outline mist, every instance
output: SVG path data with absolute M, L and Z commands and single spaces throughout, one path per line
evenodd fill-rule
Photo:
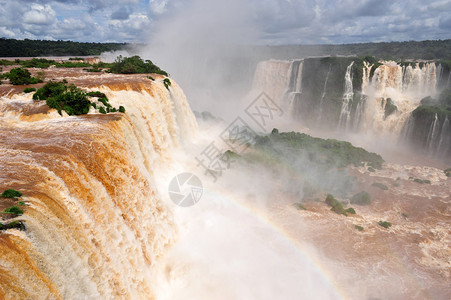
M 340 129 L 331 114 L 322 116 L 326 126 L 319 126 L 315 119 L 317 109 L 295 110 L 301 94 L 312 96 L 310 102 L 319 100 L 305 91 L 317 86 L 330 97 L 328 105 L 340 108 L 334 99 L 342 100 L 345 72 L 352 65 L 353 57 L 330 58 L 340 66 L 335 70 L 334 86 L 327 91 L 327 67 L 321 75 L 318 68 L 310 67 L 319 74 L 292 72 L 293 61 L 284 61 L 261 71 L 259 62 L 268 58 L 303 59 L 304 53 L 279 47 L 267 51 L 254 47 L 261 42 L 262 31 L 250 2 L 197 0 L 181 4 L 169 4 L 158 7 L 146 47 L 138 51 L 141 57 L 151 60 L 169 73 L 183 89 L 193 111 L 210 111 L 222 121 L 198 120 L 200 127 L 197 139 L 190 145 L 185 145 L 185 153 L 177 155 L 177 168 L 159 179 L 160 194 L 170 203 L 164 191 L 171 178 L 182 171 L 198 175 L 204 185 L 204 193 L 200 202 L 189 208 L 173 206 L 179 239 L 154 265 L 155 294 L 158 299 L 339 299 L 396 298 L 403 294 L 414 295 L 416 283 L 406 265 L 416 274 L 425 271 L 409 258 L 410 250 L 395 239 L 389 244 L 401 253 L 400 258 L 381 245 L 387 237 L 378 227 L 381 219 L 392 218 L 401 223 L 399 210 L 388 211 L 388 196 L 372 186 L 376 179 L 390 186 L 408 186 L 412 175 L 443 179 L 437 170 L 429 174 L 427 169 L 420 169 L 414 174 L 410 171 L 400 171 L 398 166 L 389 166 L 390 171 L 374 170 L 367 163 L 347 169 L 332 161 L 319 165 L 312 152 L 295 152 L 286 144 L 272 143 L 274 152 L 283 157 L 279 162 L 245 158 L 223 171 L 216 183 L 196 162 L 196 158 L 212 141 L 216 141 L 232 120 L 242 116 L 259 136 L 268 136 L 273 127 L 286 131 L 306 132 L 316 136 L 350 141 L 373 152 L 380 152 L 389 162 L 408 163 L 418 161 L 419 156 L 406 154 L 404 146 L 398 144 L 400 127 L 419 100 L 416 88 L 402 94 L 403 86 L 397 89 L 389 84 L 399 82 L 395 64 L 381 68 L 376 73 L 379 81 L 367 85 L 364 112 L 360 130 Z M 283 116 L 262 130 L 243 112 L 262 90 L 267 92 L 275 103 L 283 108 Z M 356 216 L 335 214 L 323 201 L 330 192 L 344 205 L 349 205 L 352 195 L 367 189 L 376 200 L 372 210 L 367 207 L 353 206 L 358 212 Z M 391 96 L 398 109 L 391 118 L 383 115 L 385 102 Z M 413 234 L 420 224 L 410 228 L 395 228 L 401 236 Z M 442 167 L 421 156 L 421 163 Z M 263 154 L 254 148 L 241 155 Z M 323 49 L 319 46 L 310 48 L 311 52 L 323 53 Z M 421 289 L 427 292 L 431 287 L 428 281 Z M 304 77 L 316 77 L 306 85 Z M 395 190 L 391 196 L 408 192 Z M 221 151 L 229 150 L 223 143 Z M 361 235 L 356 230 L 365 227 Z M 259 83 L 259 74 L 265 79 Z M 308 123 L 310 117 L 316 123 Z
M 258 32 L 254 23 L 249 1 L 220 1 L 194 0 L 182 4 L 174 9 L 157 15 L 154 26 L 149 34 L 148 46 L 140 54 L 144 57 L 150 59 L 169 72 L 171 76 L 182 86 L 194 110 L 205 111 L 210 111 L 223 117 L 232 116 L 231 107 L 242 100 L 239 99 L 247 93 L 251 86 L 255 63 L 252 58 L 252 50 L 250 46 L 257 42 Z

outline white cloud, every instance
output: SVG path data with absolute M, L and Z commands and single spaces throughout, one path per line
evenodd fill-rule
M 17 35 L 11 30 L 4 26 L 0 26 L 0 35 L 3 37 L 12 38 L 16 38 Z
M 48 25 L 53 24 L 56 20 L 56 13 L 52 8 L 50 5 L 31 4 L 31 9 L 25 13 L 23 18 L 23 22 L 27 24 L 42 25 Z
M 203 26 L 210 29 L 212 39 L 235 39 L 236 35 L 244 41 L 249 37 L 244 35 L 252 31 L 252 36 L 257 37 L 260 44 L 324 43 L 343 43 L 356 42 L 450 38 L 449 34 L 451 15 L 451 0 L 404 0 L 400 1 L 380 0 L 246 0 L 235 1 L 215 0 L 203 1 L 197 10 L 192 10 L 193 5 L 201 0 L 14 0 L 0 0 L 0 35 L 5 37 L 26 38 L 38 38 L 51 37 L 55 39 L 76 39 L 80 41 L 141 41 L 141 37 L 152 27 L 152 31 L 160 30 L 158 23 L 178 22 L 177 18 L 191 19 L 188 26 L 199 27 L 192 30 L 183 28 L 178 32 L 173 32 L 170 39 L 190 39 L 185 34 L 193 34 L 193 39 L 197 38 L 197 32 L 204 32 Z
M 167 11 L 167 9 L 166 7 L 168 3 L 168 0 L 150 0 L 149 5 L 150 11 L 154 14 L 158 15 L 162 14 Z

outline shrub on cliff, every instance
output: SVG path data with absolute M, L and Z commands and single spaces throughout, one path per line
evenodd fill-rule
M 33 95 L 33 99 L 38 100 L 46 100 L 46 104 L 50 107 L 58 110 L 60 115 L 63 110 L 69 115 L 79 115 L 88 113 L 91 106 L 97 109 L 97 105 L 90 101 L 89 97 L 98 98 L 97 100 L 102 103 L 105 107 L 101 106 L 99 108 L 99 113 L 116 112 L 117 110 L 110 105 L 105 94 L 98 91 L 85 93 L 84 91 L 72 84 L 68 86 L 66 81 L 58 82 L 51 81 L 46 84 Z M 125 112 L 124 108 L 119 107 L 119 112 Z
M 328 194 L 325 201 L 330 207 L 331 205 L 331 210 L 337 213 L 338 214 L 342 214 L 346 216 L 347 216 L 347 211 L 346 211 L 341 203 L 335 199 L 333 195 L 329 194 Z
M 91 103 L 88 99 L 85 93 L 76 87 L 72 87 L 70 90 L 56 96 L 48 98 L 45 103 L 50 107 L 58 110 L 59 114 L 63 110 L 69 115 L 79 115 L 88 113 Z
M 171 82 L 169 78 L 165 78 L 163 81 L 164 85 L 165 86 L 167 90 L 169 90 L 169 86 L 171 86 Z
M 369 152 L 362 148 L 354 147 L 351 143 L 332 139 L 326 139 L 316 138 L 302 133 L 290 132 L 284 132 L 272 131 L 271 135 L 258 137 L 255 139 L 256 145 L 267 147 L 279 148 L 273 150 L 292 150 L 309 154 L 309 159 L 320 164 L 324 164 L 330 167 L 336 166 L 341 167 L 345 167 L 351 164 L 359 166 L 366 162 L 370 166 L 380 170 L 384 161 L 380 155 Z
M 365 229 L 363 227 L 359 225 L 356 225 L 354 226 L 357 230 L 362 231 Z
M 5 77 L 9 78 L 11 84 L 16 85 L 22 85 L 35 84 L 43 81 L 31 76 L 31 73 L 26 69 L 20 68 L 15 68 L 10 70 L 10 72 L 4 75 Z
M 371 202 L 371 198 L 369 194 L 365 191 L 361 191 L 353 196 L 352 197 L 350 201 L 351 203 L 359 205 L 369 205 Z
M 377 182 L 376 182 L 372 184 L 372 186 L 377 187 L 382 190 L 388 190 L 388 188 L 385 184 Z
M 397 106 L 394 104 L 391 98 L 388 98 L 386 101 L 384 109 L 384 120 L 389 116 L 398 110 Z
M 16 229 L 20 230 L 24 230 L 26 229 L 23 221 L 15 221 L 5 224 L 0 223 L 0 230 Z
M 21 197 L 22 195 L 22 193 L 14 189 L 6 189 L 0 196 L 3 198 L 12 198 Z
M 47 68 L 52 65 L 56 65 L 57 64 L 56 61 L 52 60 L 48 60 L 43 58 L 34 58 L 30 60 L 22 60 L 21 59 L 20 64 L 22 67 L 33 68 Z
M 23 92 L 25 93 L 29 93 L 37 90 L 34 88 L 25 88 Z
M 378 224 L 379 225 L 385 228 L 388 228 L 392 226 L 393 225 L 389 222 L 385 221 L 379 221 Z
M 168 76 L 168 74 L 164 71 L 154 64 L 149 60 L 143 61 L 139 56 L 127 57 L 118 56 L 116 60 L 112 65 L 110 69 L 111 73 L 131 74 L 142 73 L 154 73 L 163 75 Z
M 46 83 L 43 87 L 38 89 L 36 93 L 33 95 L 33 99 L 36 100 L 45 100 L 49 98 L 49 97 L 53 97 L 64 93 L 67 89 L 66 83 L 62 82 L 51 81 Z
M 21 215 L 23 214 L 23 210 L 17 206 L 11 206 L 13 207 L 9 207 L 4 210 L 3 209 L 3 213 L 13 214 L 17 215 Z

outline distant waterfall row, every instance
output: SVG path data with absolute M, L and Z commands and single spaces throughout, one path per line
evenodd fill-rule
M 420 104 L 420 100 L 429 96 L 434 97 L 444 90 L 451 87 L 450 83 L 451 75 L 449 66 L 434 62 L 416 62 L 399 64 L 391 61 L 381 61 L 351 57 L 322 57 L 289 61 L 273 60 L 263 61 L 258 64 L 254 79 L 253 89 L 264 91 L 290 113 L 294 119 L 310 127 L 316 127 L 361 132 L 371 132 L 377 135 L 388 135 L 398 138 L 402 132 L 404 137 L 409 136 L 409 140 L 415 138 L 408 135 L 411 130 L 403 128 L 416 121 L 407 122 L 413 112 Z M 439 146 L 439 142 L 429 142 L 428 151 Z M 438 117 L 438 121 L 444 127 L 445 117 Z M 422 125 L 429 128 L 434 124 L 424 124 L 424 119 Z M 446 129 L 441 131 L 444 135 L 448 134 Z

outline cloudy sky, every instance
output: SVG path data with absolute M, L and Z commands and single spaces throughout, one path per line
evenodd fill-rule
M 177 22 L 184 27 L 197 27 L 228 30 L 234 35 L 246 34 L 252 32 L 252 43 L 267 44 L 312 44 L 418 40 L 451 38 L 451 0 L 403 0 L 399 1 L 385 0 L 244 0 L 237 1 L 218 0 L 0 0 L 0 37 L 22 39 L 35 39 L 68 40 L 94 42 L 145 42 L 163 26 L 170 26 L 171 22 Z

